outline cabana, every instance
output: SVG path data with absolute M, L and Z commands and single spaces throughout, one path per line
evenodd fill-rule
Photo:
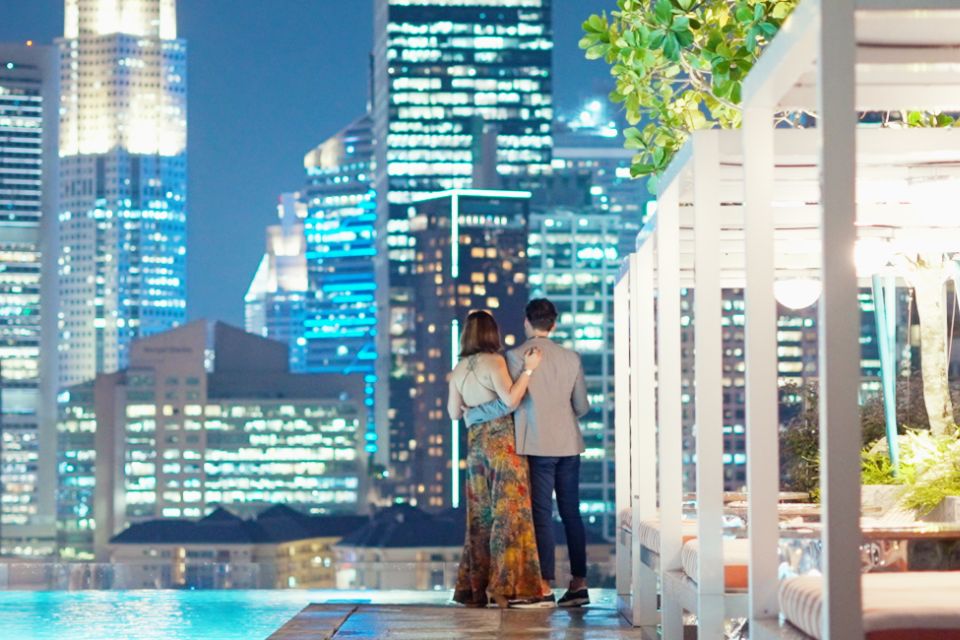
M 853 257 L 858 231 L 882 220 L 890 231 L 891 252 L 906 250 L 957 251 L 960 217 L 944 210 L 946 203 L 958 201 L 958 141 L 953 132 L 933 131 L 934 139 L 912 147 L 906 131 L 883 131 L 879 149 L 869 144 L 857 126 L 856 112 L 894 110 L 954 110 L 960 107 L 960 2 L 953 0 L 804 0 L 750 73 L 744 88 L 744 143 L 746 282 L 746 341 L 749 522 L 751 543 L 750 590 L 751 627 L 756 638 L 779 633 L 776 618 L 782 607 L 792 623 L 815 637 L 842 639 L 863 637 L 864 632 L 933 625 L 939 638 L 958 624 L 898 601 L 872 574 L 861 579 L 860 457 L 859 408 L 859 333 L 856 298 L 859 285 Z M 779 472 L 775 455 L 777 410 L 775 345 L 773 205 L 778 195 L 772 189 L 778 152 L 775 146 L 774 116 L 777 112 L 807 110 L 816 112 L 816 165 L 819 179 L 820 279 L 824 286 L 819 309 L 820 440 L 822 519 L 822 580 L 788 583 L 778 589 L 778 537 L 774 489 Z M 960 589 L 958 574 L 942 576 L 938 585 L 932 576 L 916 576 L 913 592 L 925 591 L 929 603 L 952 594 L 941 581 L 955 580 L 954 589 Z M 899 157 L 898 170 L 884 176 L 880 160 L 885 154 Z M 898 204 L 912 207 L 910 211 L 895 213 Z M 873 616 L 866 626 L 862 610 Z
M 779 637 L 778 566 L 778 416 L 775 290 L 788 283 L 809 288 L 811 281 L 823 282 L 820 310 L 821 452 L 823 461 L 823 597 L 811 597 L 823 611 L 822 638 L 862 637 L 860 581 L 859 429 L 848 428 L 858 423 L 859 337 L 857 290 L 883 269 L 886 257 L 904 250 L 960 251 L 960 216 L 943 216 L 943 197 L 960 203 L 960 136 L 941 130 L 855 130 L 854 110 L 901 108 L 938 109 L 960 104 L 956 47 L 947 46 L 959 37 L 957 2 L 861 2 L 857 18 L 858 47 L 853 47 L 853 3 L 831 0 L 826 16 L 816 0 L 806 0 L 765 54 L 747 82 L 745 144 L 739 132 L 697 132 L 662 178 L 657 218 L 644 231 L 617 288 L 618 509 L 622 526 L 618 551 L 631 559 L 620 563 L 621 610 L 637 625 L 657 624 L 655 581 L 642 522 L 657 519 L 659 538 L 656 550 L 663 594 L 663 638 L 681 638 L 679 608 L 699 614 L 701 638 L 722 636 L 722 618 L 740 616 L 749 607 L 753 637 Z M 723 540 L 720 292 L 724 288 L 746 289 L 749 576 L 749 598 L 724 588 L 724 555 L 732 555 Z M 694 287 L 696 334 L 697 510 L 698 566 L 683 573 L 684 526 L 681 520 L 680 287 Z M 819 129 L 774 131 L 773 113 L 800 107 L 818 112 Z M 659 505 L 651 476 L 653 443 L 659 444 Z M 854 258 L 858 237 L 864 264 L 858 280 Z M 654 363 L 657 371 L 657 413 L 651 411 Z M 815 83 L 813 59 L 828 60 Z M 817 46 L 818 35 L 832 44 L 828 52 Z M 809 580 L 797 590 L 811 592 Z

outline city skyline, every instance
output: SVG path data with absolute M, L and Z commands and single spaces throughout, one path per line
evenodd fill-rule
M 283 11 L 272 15 L 268 28 L 263 20 L 264 6 L 257 2 L 238 6 L 225 0 L 214 0 L 178 6 L 178 35 L 189 42 L 190 140 L 189 202 L 188 319 L 215 318 L 243 326 L 244 294 L 262 255 L 263 229 L 272 222 L 279 194 L 302 186 L 302 154 L 338 131 L 364 109 L 369 93 L 366 73 L 341 74 L 343 68 L 367 67 L 373 39 L 372 1 L 351 2 L 349 8 L 330 0 L 286 2 Z M 558 113 L 573 110 L 592 97 L 604 97 L 611 84 L 602 68 L 585 61 L 576 46 L 582 20 L 591 12 L 606 8 L 606 0 L 554 0 L 555 63 L 555 93 Z M 49 43 L 63 35 L 63 0 L 45 0 L 29 3 L 0 0 L 0 10 L 6 18 L 0 25 L 0 41 Z M 259 79 L 268 76 L 274 85 L 269 94 L 283 98 L 266 100 Z M 335 56 L 303 56 L 313 48 L 336 52 Z

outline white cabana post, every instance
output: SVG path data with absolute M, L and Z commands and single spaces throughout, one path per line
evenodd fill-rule
M 680 217 L 678 185 L 671 185 L 661 192 L 658 204 L 656 232 L 657 305 L 658 440 L 660 556 L 660 585 L 665 592 L 669 573 L 682 571 L 682 535 L 681 528 L 683 483 L 682 392 L 680 257 Z M 661 616 L 664 637 L 682 637 L 682 609 L 674 599 L 663 598 L 661 602 Z

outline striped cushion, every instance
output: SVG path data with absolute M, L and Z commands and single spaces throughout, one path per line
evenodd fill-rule
M 960 571 L 948 572 L 907 572 L 869 573 L 862 576 L 864 628 L 868 640 L 960 640 Z M 822 578 L 818 576 L 804 576 L 785 580 L 780 587 L 780 602 L 783 615 L 797 628 L 817 639 L 821 638 L 820 623 L 822 612 Z
M 725 589 L 730 590 L 746 590 L 748 586 L 749 540 L 724 538 L 723 543 Z M 699 540 L 693 539 L 686 542 L 683 547 L 681 556 L 682 566 L 687 576 L 696 582 L 699 572 Z
M 638 535 L 641 545 L 657 553 L 660 553 L 660 525 L 659 521 L 652 520 L 650 521 L 644 521 L 640 523 Z M 683 520 L 681 526 L 682 539 L 685 542 L 696 537 L 697 531 L 697 521 Z

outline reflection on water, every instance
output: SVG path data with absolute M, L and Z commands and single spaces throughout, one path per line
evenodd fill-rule
M 450 592 L 375 591 L 284 591 L 165 591 L 83 592 L 0 592 L 0 637 L 19 640 L 204 640 L 254 640 L 267 637 L 310 602 L 367 602 L 397 604 L 446 604 L 450 598 Z

